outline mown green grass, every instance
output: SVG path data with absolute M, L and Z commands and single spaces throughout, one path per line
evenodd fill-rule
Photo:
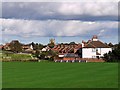
M 117 88 L 118 86 L 118 64 L 116 63 L 61 63 L 43 62 L 7 62 L 3 62 L 3 71 L 2 75 L 3 81 L 3 88 Z
M 13 54 L 9 55 L 12 59 L 31 59 L 31 55 L 27 54 Z
M 5 61 L 10 60 L 27 60 L 32 59 L 32 55 L 30 54 L 20 54 L 14 53 L 7 51 L 2 51 L 4 52 L 0 52 L 0 59 Z

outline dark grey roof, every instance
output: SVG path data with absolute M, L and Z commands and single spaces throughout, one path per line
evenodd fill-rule
M 67 53 L 69 54 L 65 54 L 64 57 L 78 57 L 78 55 L 76 54 Z

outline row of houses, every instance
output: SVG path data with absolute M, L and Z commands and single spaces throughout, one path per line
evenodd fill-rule
M 57 44 L 59 45 L 55 45 L 54 48 L 51 49 L 54 51 L 58 51 L 60 53 L 76 53 L 78 49 L 80 49 L 82 47 L 81 44 Z
M 69 45 L 63 44 L 65 45 L 58 44 L 60 45 L 55 45 L 55 47 L 51 50 L 58 51 L 59 53 L 58 59 L 57 57 L 56 60 L 84 60 L 93 61 L 97 60 L 101 61 L 99 60 L 103 61 L 102 58 L 104 55 L 104 54 L 110 52 L 108 51 L 112 51 L 112 48 L 101 41 L 100 41 L 96 35 L 94 35 L 91 40 L 86 41 L 88 42 L 82 41 L 82 43 L 80 44 Z
M 33 47 L 32 44 L 23 44 L 21 43 L 17 40 L 13 40 L 9 43 L 4 44 L 6 45 L 0 45 L 0 49 L 3 50 L 11 51 L 11 47 L 10 46 L 11 44 L 15 44 L 16 42 L 20 44 L 22 48 L 22 51 L 28 53 L 29 51 L 29 53 L 33 51 Z
M 91 40 L 86 41 L 88 42 L 82 41 L 81 45 L 79 42 L 79 44 L 73 43 L 75 44 L 62 44 L 64 43 L 55 45 L 53 46 L 55 47 L 51 48 L 48 46 L 45 47 L 41 49 L 41 52 L 46 52 L 50 50 L 57 52 L 58 52 L 58 57 L 55 58 L 55 60 L 75 60 L 90 59 L 88 60 L 93 59 L 101 59 L 101 57 L 103 57 L 105 53 L 109 53 L 107 52 L 112 51 L 112 48 L 101 41 L 100 41 L 96 35 L 94 35 Z M 28 52 L 31 51 L 29 52 L 33 51 L 33 47 L 32 44 L 22 44 L 22 49 L 27 52 L 28 50 Z M 3 46 L 4 45 L 0 46 L 0 48 L 4 48 L 6 50 L 10 50 L 10 46 L 9 48 L 10 43 L 13 43 L 17 41 L 13 41 L 9 43 L 7 43 Z

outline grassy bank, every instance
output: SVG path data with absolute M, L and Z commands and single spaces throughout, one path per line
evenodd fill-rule
M 15 61 L 19 60 L 17 61 L 22 60 L 29 60 L 33 59 L 33 56 L 31 54 L 17 53 L 13 53 L 9 51 L 3 51 L 1 52 L 0 53 L 0 60 L 5 61 L 12 61 L 17 60 Z

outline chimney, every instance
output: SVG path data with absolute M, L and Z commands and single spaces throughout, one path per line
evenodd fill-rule
M 84 45 L 85 43 L 84 39 L 83 41 L 82 39 L 82 47 L 86 46 Z
M 92 41 L 98 41 L 98 39 L 97 35 L 94 35 L 92 39 Z

